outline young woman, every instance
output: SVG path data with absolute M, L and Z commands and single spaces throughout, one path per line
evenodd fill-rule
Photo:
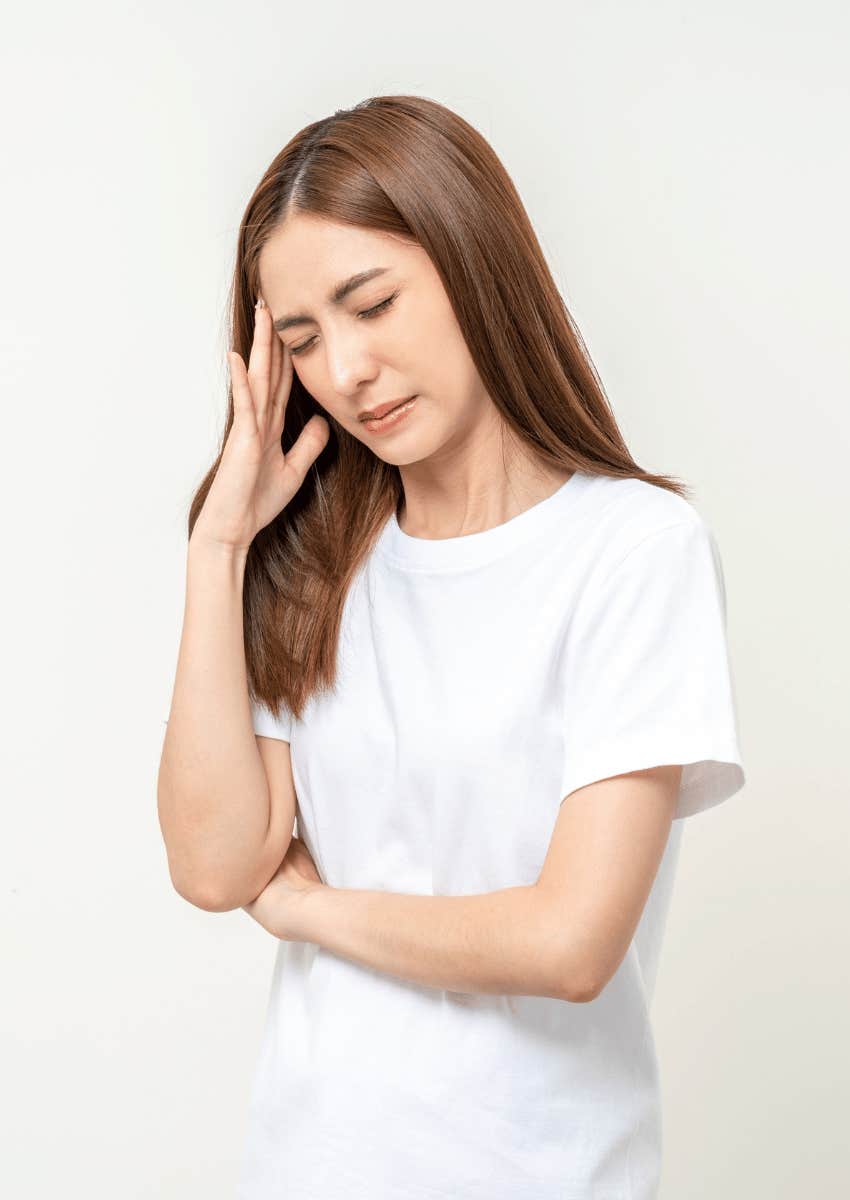
M 651 1200 L 661 1175 L 659 1084 L 649 1009 L 684 818 L 720 803 L 743 787 L 721 562 L 713 534 L 676 479 L 643 471 L 630 457 L 589 356 L 557 290 L 515 188 L 488 143 L 458 115 L 423 97 L 377 97 L 304 128 L 272 162 L 250 201 L 240 229 L 234 288 L 230 403 L 221 452 L 191 504 L 185 621 L 159 779 L 158 806 L 172 881 L 181 895 L 211 912 L 241 908 L 280 939 L 240 1181 L 240 1200 Z

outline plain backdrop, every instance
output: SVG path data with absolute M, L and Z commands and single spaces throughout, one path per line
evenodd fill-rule
M 664 1097 L 664 1200 L 783 1200 L 848 1193 L 848 763 L 848 271 L 848 9 L 841 2 L 763 2 L 470 5 L 148 3 L 44 5 L 7 14 L 2 52 L 2 496 L 3 530 L 2 1145 L 0 1186 L 6 1196 L 223 1200 L 233 1195 L 276 943 L 242 911 L 213 915 L 185 903 L 171 887 L 156 812 L 156 779 L 183 615 L 187 503 L 214 457 L 226 403 L 226 300 L 240 215 L 265 166 L 302 125 L 374 94 L 425 94 L 457 110 L 487 137 L 512 175 L 639 464 L 684 477 L 717 537 L 724 566 L 746 788 L 687 824 L 653 1011 Z

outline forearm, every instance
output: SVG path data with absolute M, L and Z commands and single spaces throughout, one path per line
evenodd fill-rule
M 563 980 L 562 940 L 551 910 L 551 900 L 534 886 L 519 886 L 476 895 L 444 896 L 393 893 L 376 890 L 342 889 L 321 885 L 303 895 L 284 937 L 316 943 L 343 957 L 416 983 L 459 992 L 540 995 L 565 999 L 568 991 Z

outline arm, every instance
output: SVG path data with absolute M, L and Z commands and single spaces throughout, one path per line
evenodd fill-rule
M 543 995 L 559 998 L 579 999 L 561 977 L 560 941 L 552 926 L 552 910 L 545 896 L 535 885 L 514 887 L 476 895 L 436 896 L 335 888 L 322 884 L 305 891 L 287 918 L 287 938 L 315 942 L 336 954 L 417 983 L 452 991 Z
M 251 717 L 243 639 L 243 583 L 246 555 L 199 536 L 196 529 L 189 542 L 184 620 L 172 701 L 159 770 L 157 790 L 158 812 L 172 882 L 180 895 L 200 907 L 214 912 L 229 908 L 262 889 L 285 854 L 294 825 L 295 797 L 289 766 L 289 743 L 255 736 Z
M 280 937 L 316 943 L 344 957 L 421 984 L 457 991 L 538 995 L 573 1001 L 593 1000 L 616 971 L 631 942 L 667 843 L 682 768 L 671 764 L 606 779 L 576 790 L 562 802 L 544 865 L 536 884 L 465 896 L 411 895 L 368 890 L 339 889 L 320 884 L 305 889 L 296 896 L 284 890 L 269 900 L 278 917 L 267 926 Z
M 678 797 L 682 770 L 681 765 L 662 765 L 604 778 L 570 792 L 562 802 L 537 886 L 545 891 L 567 937 L 569 963 L 585 982 L 586 992 L 591 999 L 599 994 L 617 971 L 634 936 L 666 848 Z

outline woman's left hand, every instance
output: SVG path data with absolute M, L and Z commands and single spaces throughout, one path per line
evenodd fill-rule
M 302 840 L 293 836 L 283 860 L 275 873 L 263 890 L 253 901 L 243 907 L 244 911 L 277 938 L 284 940 L 305 940 L 299 931 L 298 914 L 306 894 L 324 886 L 310 854 Z

